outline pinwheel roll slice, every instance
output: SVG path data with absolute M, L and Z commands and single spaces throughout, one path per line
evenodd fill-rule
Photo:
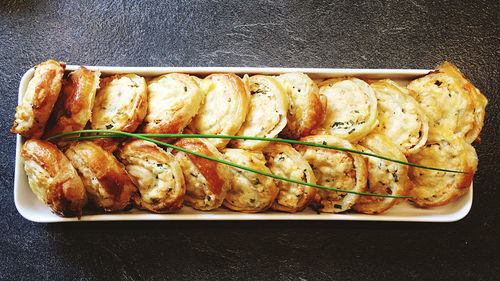
M 194 133 L 218 135 L 235 135 L 240 129 L 244 121 L 249 109 L 249 93 L 247 87 L 241 78 L 231 73 L 221 74 L 211 74 L 202 80 L 201 87 L 205 95 L 205 101 L 189 126 Z M 208 140 L 219 149 L 225 147 L 229 141 L 228 139 L 210 139 Z
M 49 60 L 36 66 L 33 78 L 29 82 L 21 103 L 16 109 L 15 119 L 10 132 L 16 133 L 28 138 L 39 138 L 43 135 L 46 124 L 59 95 L 61 89 L 65 66 L 65 64 L 57 62 L 53 60 Z
M 44 138 L 53 136 L 67 132 L 84 129 L 89 120 L 90 120 L 95 99 L 96 91 L 99 86 L 100 71 L 91 71 L 81 65 L 78 69 L 70 73 L 68 79 L 64 81 L 61 93 L 55 105 L 44 134 Z M 66 142 L 59 138 L 51 141 L 61 148 L 64 148 L 70 145 L 70 142 Z
M 232 210 L 252 213 L 264 211 L 272 206 L 279 191 L 275 184 L 273 178 L 258 174 L 253 172 L 231 167 L 231 185 L 230 189 L 227 193 L 223 205 Z M 272 173 L 266 166 L 266 161 L 262 152 L 244 150 L 242 149 L 232 149 L 226 148 L 223 152 L 225 159 L 230 162 L 258 170 L 269 173 Z
M 294 145 L 295 148 L 310 165 L 315 175 L 317 184 L 328 187 L 359 192 L 364 192 L 366 187 L 367 179 L 367 168 L 364 158 L 358 154 L 350 153 L 331 149 L 315 147 L 303 145 Z M 320 212 L 337 213 L 342 212 L 350 209 L 356 202 L 360 196 L 356 194 L 327 190 L 318 188 L 315 205 Z M 351 143 L 345 140 L 329 135 L 314 135 L 299 139 L 302 141 L 310 142 L 340 147 L 350 149 L 355 149 Z
M 365 157 L 367 162 L 368 176 L 368 182 L 366 192 L 370 193 L 387 195 L 402 196 L 408 196 L 412 186 L 408 176 L 408 166 L 388 161 L 373 157 Z M 362 151 L 387 157 L 393 159 L 407 162 L 407 159 L 394 143 L 389 140 L 385 135 L 372 133 L 362 139 L 357 148 Z M 405 199 L 377 197 L 373 196 L 361 196 L 352 208 L 358 212 L 370 214 L 378 214 L 387 210 Z
M 289 99 L 289 104 L 287 114 L 287 125 L 280 134 L 286 138 L 295 139 L 309 135 L 313 129 L 319 126 L 322 122 L 325 114 L 325 110 L 321 101 L 317 84 L 307 75 L 303 73 L 288 73 L 277 76 L 276 78 L 283 87 Z
M 266 164 L 273 174 L 279 176 L 309 183 L 316 184 L 316 179 L 312 170 L 309 164 L 291 145 L 282 143 L 271 143 L 264 149 L 264 153 L 267 162 Z M 316 194 L 316 188 L 280 180 L 275 180 L 276 184 L 279 189 L 279 193 L 271 208 L 275 210 L 290 212 L 294 212 L 301 211 L 307 207 L 314 199 Z
M 95 206 L 108 212 L 122 210 L 130 205 L 132 195 L 136 192 L 136 188 L 127 173 L 124 167 L 112 154 L 93 142 L 89 141 L 81 141 L 73 144 L 66 150 L 65 154 L 76 169 L 82 180 L 87 192 L 88 197 Z
M 183 172 L 186 184 L 186 194 L 184 202 L 196 209 L 201 210 L 210 210 L 215 209 L 221 206 L 223 202 L 230 185 L 230 169 L 227 165 L 210 160 L 180 151 L 176 151 L 175 156 L 180 165 Z M 209 142 L 203 139 L 185 139 L 178 140 L 174 145 L 205 155 L 219 159 L 223 159 L 223 155 Z
M 119 151 L 118 158 L 124 163 L 127 171 L 138 188 L 138 193 L 134 197 L 134 202 L 137 207 L 159 213 L 168 213 L 178 211 L 182 206 L 186 190 L 184 178 L 180 165 L 171 153 L 163 150 L 154 143 L 142 140 L 136 140 L 126 143 Z
M 250 99 L 249 108 L 245 121 L 237 134 L 239 136 L 247 136 L 273 138 L 277 136 L 285 126 L 287 122 L 288 97 L 280 84 L 272 76 L 256 75 L 249 78 Z M 247 140 L 231 140 L 231 146 L 236 148 L 249 149 L 253 150 L 263 148 L 269 143 L 265 141 Z
M 87 202 L 87 198 L 85 188 L 75 169 L 65 155 L 52 143 L 35 139 L 31 139 L 26 141 L 21 150 L 21 155 L 24 160 L 24 166 L 30 187 L 39 200 L 46 204 L 55 214 L 66 217 L 76 216 L 80 217 L 82 213 L 82 209 Z
M 365 82 L 356 78 L 334 78 L 321 82 L 319 85 L 321 95 L 326 97 L 326 109 L 325 118 L 319 128 L 314 131 L 318 133 L 333 135 L 351 141 L 357 141 L 369 133 L 376 126 L 377 108 L 377 101 L 373 89 Z

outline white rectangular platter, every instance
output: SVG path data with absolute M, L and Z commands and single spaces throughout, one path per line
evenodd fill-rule
M 115 213 L 101 214 L 86 214 L 80 218 L 62 218 L 52 213 L 49 208 L 37 199 L 29 186 L 20 155 L 20 150 L 24 142 L 24 138 L 18 135 L 16 145 L 16 155 L 14 189 L 14 197 L 16 208 L 23 217 L 31 221 L 46 223 L 53 222 L 114 221 L 163 220 L 167 221 L 178 220 L 336 220 L 359 221 L 393 221 L 416 222 L 451 222 L 459 220 L 467 215 L 472 205 L 473 193 L 472 186 L 467 194 L 455 201 L 444 206 L 424 209 L 416 207 L 406 202 L 396 206 L 380 215 L 369 215 L 353 213 L 333 214 L 319 214 L 310 208 L 294 214 L 271 211 L 254 214 L 250 214 L 234 212 L 224 208 L 206 212 L 198 211 L 184 205 L 180 212 L 172 214 L 155 214 L 135 209 Z M 419 69 L 331 69 L 309 68 L 267 68 L 233 67 L 113 67 L 87 66 L 92 70 L 99 70 L 103 76 L 122 73 L 134 73 L 146 77 L 151 77 L 166 73 L 177 72 L 193 74 L 203 76 L 211 73 L 224 72 L 232 72 L 238 74 L 267 74 L 272 75 L 293 72 L 304 72 L 314 79 L 321 79 L 348 75 L 368 79 L 390 78 L 404 85 L 408 81 L 426 74 L 431 70 Z M 20 103 L 29 81 L 33 76 L 34 68 L 30 68 L 23 76 L 19 88 L 18 103 Z M 65 70 L 70 71 L 78 69 L 78 65 L 68 65 Z

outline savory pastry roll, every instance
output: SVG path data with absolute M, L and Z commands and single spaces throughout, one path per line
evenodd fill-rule
M 88 197 L 97 207 L 109 212 L 112 211 L 122 210 L 130 204 L 132 195 L 136 192 L 136 188 L 126 172 L 124 167 L 112 154 L 96 144 L 89 141 L 81 141 L 73 144 L 66 150 L 65 154 L 69 159 L 78 172 L 87 191 Z
M 368 177 L 366 192 L 370 193 L 387 195 L 402 196 L 407 196 L 411 189 L 412 185 L 408 175 L 409 166 L 388 161 L 373 157 L 364 157 L 367 161 Z M 399 150 L 395 144 L 388 139 L 385 135 L 372 133 L 362 139 L 357 147 L 361 151 L 379 155 L 398 160 L 408 162 L 403 153 Z M 361 196 L 352 208 L 360 213 L 375 214 L 382 213 L 394 205 L 404 200 L 404 199 L 378 197 L 372 196 Z
M 249 94 L 244 82 L 237 75 L 230 73 L 224 74 L 211 74 L 202 80 L 201 88 L 205 93 L 205 101 L 189 126 L 195 133 L 203 134 L 224 135 L 235 135 L 240 129 L 248 112 L 249 106 Z M 209 141 L 219 149 L 225 147 L 229 140 L 227 139 L 209 139 Z
M 19 134 L 28 138 L 40 138 L 43 134 L 45 126 L 58 97 L 61 88 L 65 65 L 64 63 L 59 63 L 53 60 L 49 60 L 36 66 L 33 78 L 29 82 L 21 103 L 16 109 L 15 119 L 10 132 Z
M 26 141 L 21 150 L 21 155 L 24 160 L 24 168 L 28 177 L 28 181 L 31 188 L 39 200 L 46 204 L 52 211 L 58 215 L 66 217 L 76 216 L 80 217 L 82 213 L 82 209 L 87 202 L 86 192 L 83 184 L 75 169 L 63 153 L 52 143 L 35 139 L 31 139 Z
M 266 160 L 266 165 L 274 175 L 275 175 L 314 184 L 316 183 L 316 179 L 312 170 L 309 164 L 291 145 L 283 143 L 271 143 L 263 150 Z M 288 212 L 294 212 L 301 211 L 309 205 L 315 197 L 316 193 L 316 188 L 280 180 L 275 180 L 276 184 L 279 190 L 279 193 L 271 207 L 271 209 Z
M 159 213 L 168 213 L 178 211 L 182 206 L 186 189 L 184 179 L 181 168 L 179 164 L 171 153 L 164 150 L 159 147 L 154 143 L 142 140 L 136 140 L 126 143 L 119 151 L 118 157 L 125 165 L 127 171 L 138 188 L 138 192 L 133 199 L 137 207 Z
M 295 139 L 309 135 L 310 135 L 311 131 L 321 124 L 325 114 L 325 110 L 321 101 L 317 84 L 307 75 L 303 73 L 287 73 L 275 77 L 284 88 L 289 100 L 289 105 L 287 115 L 287 125 L 280 134 L 286 138 Z
M 468 191 L 478 164 L 477 155 L 474 148 L 461 137 L 449 134 L 443 135 L 437 140 L 428 142 L 422 150 L 415 154 L 408 156 L 408 160 L 412 163 L 433 167 L 462 171 L 466 172 L 466 174 L 453 173 L 437 171 L 413 167 L 410 168 L 410 178 L 415 185 L 411 193 L 412 201 L 417 205 L 423 207 L 430 207 L 443 205 L 448 203 L 463 195 Z
M 61 93 L 55 105 L 44 133 L 44 138 L 67 132 L 84 129 L 91 116 L 95 98 L 96 91 L 99 85 L 99 81 L 100 71 L 91 71 L 81 65 L 78 69 L 70 73 L 68 80 L 64 82 Z M 62 148 L 69 146 L 70 143 L 66 142 L 61 139 L 56 139 L 52 141 Z
M 315 131 L 316 133 L 329 134 L 351 141 L 357 141 L 366 135 L 376 126 L 377 108 L 377 101 L 373 89 L 365 82 L 356 78 L 334 78 L 321 82 L 319 85 L 321 95 L 325 96 L 327 100 L 325 117 L 319 128 Z
M 331 149 L 315 147 L 303 145 L 296 145 L 295 148 L 310 165 L 315 175 L 317 184 L 328 187 L 359 192 L 364 192 L 366 187 L 367 179 L 367 169 L 365 161 L 359 154 L 349 153 Z M 337 213 L 345 211 L 351 208 L 361 195 L 349 193 L 333 191 L 318 188 L 315 205 L 317 205 L 318 210 L 322 212 Z M 306 137 L 300 139 L 301 141 L 317 143 L 351 149 L 355 149 L 352 144 L 345 140 L 329 135 L 314 135 Z
M 252 172 L 231 167 L 230 169 L 232 176 L 230 181 L 231 187 L 227 193 L 223 205 L 232 210 L 252 213 L 264 211 L 272 205 L 279 191 L 275 184 L 274 179 L 269 177 Z M 240 149 L 224 149 L 223 153 L 226 160 L 230 162 L 265 172 L 272 173 L 266 166 L 266 161 L 262 152 L 244 150 Z
M 466 138 L 467 143 L 472 143 L 478 136 L 482 128 L 487 100 L 478 89 L 473 86 L 451 63 L 445 62 L 434 71 L 423 77 L 416 79 L 409 83 L 408 88 L 414 92 L 410 92 L 420 104 L 422 108 L 429 118 L 429 122 L 430 132 L 429 137 L 433 140 L 439 139 L 442 131 L 450 132 Z
M 409 90 L 399 86 L 391 80 L 385 78 L 369 85 L 374 89 L 378 104 L 377 114 L 378 124 L 375 130 L 384 135 L 389 139 L 406 155 L 417 152 L 426 142 L 428 135 L 428 118 L 416 100 L 409 94 Z
M 147 86 L 144 78 L 135 74 L 122 74 L 108 77 L 101 79 L 100 88 L 96 95 L 92 116 L 91 125 L 91 129 L 110 130 L 128 132 L 134 132 L 143 120 L 147 112 Z M 93 141 L 108 151 L 115 151 L 121 139 L 109 138 L 93 139 Z
M 287 121 L 288 98 L 280 84 L 273 77 L 261 75 L 256 75 L 249 78 L 250 101 L 249 108 L 245 121 L 236 135 L 241 136 L 247 136 L 273 138 L 277 136 L 285 126 Z M 249 149 L 258 149 L 266 146 L 268 143 L 267 141 L 245 140 L 238 140 L 236 139 L 231 141 L 231 146 L 236 148 Z
M 181 133 L 185 127 L 189 124 L 195 115 L 197 114 L 204 99 L 204 94 L 194 76 L 177 73 L 170 73 L 158 77 L 148 82 L 148 89 L 149 93 L 148 104 L 148 112 L 144 121 L 144 125 L 140 130 L 146 133 L 172 133 L 174 134 Z
M 210 210 L 215 209 L 221 206 L 223 202 L 230 185 L 230 169 L 227 165 L 186 153 L 179 151 L 175 151 L 175 157 L 179 164 L 182 170 L 186 184 L 186 195 L 184 201 L 187 204 L 198 210 Z M 219 159 L 223 159 L 223 155 L 209 142 L 203 139 L 189 139 L 185 138 L 177 141 L 174 145 L 202 154 Z

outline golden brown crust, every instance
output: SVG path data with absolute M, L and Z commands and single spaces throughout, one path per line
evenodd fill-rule
M 99 83 L 100 72 L 96 71 L 91 71 L 80 65 L 78 69 L 69 74 L 69 79 L 65 81 L 60 95 L 55 105 L 44 133 L 44 138 L 46 138 L 67 132 L 78 130 L 82 130 L 90 119 L 95 96 Z M 60 139 L 55 139 L 51 141 L 61 148 L 67 147 L 71 144 Z
M 179 164 L 172 154 L 162 149 L 152 142 L 141 140 L 135 140 L 125 144 L 119 151 L 118 156 L 125 165 L 128 173 L 138 188 L 138 192 L 134 198 L 134 202 L 137 207 L 157 213 L 170 213 L 175 212 L 182 208 L 182 204 L 184 200 L 186 189 L 185 183 L 181 168 Z
M 16 109 L 15 120 L 11 130 L 12 133 L 16 133 L 29 138 L 40 138 L 44 131 L 45 126 L 60 92 L 65 67 L 65 63 L 59 63 L 53 60 L 49 60 L 40 64 L 35 67 L 36 69 L 33 77 L 30 81 L 28 85 L 21 104 Z
M 28 177 L 30 186 L 33 191 L 40 201 L 44 202 L 52 211 L 58 215 L 66 217 L 76 216 L 80 217 L 82 213 L 82 208 L 87 202 L 86 192 L 82 181 L 71 163 L 61 151 L 53 144 L 45 141 L 34 139 L 26 141 L 21 151 L 21 155 L 24 160 L 25 170 Z
M 66 150 L 65 154 L 70 160 L 80 176 L 83 182 L 90 200 L 97 206 L 108 212 L 113 211 L 121 210 L 129 205 L 132 195 L 136 192 L 136 188 L 129 177 L 124 167 L 112 154 L 96 144 L 89 141 L 75 142 Z

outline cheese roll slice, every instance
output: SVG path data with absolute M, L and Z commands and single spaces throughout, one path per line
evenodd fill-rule
M 264 149 L 264 153 L 266 160 L 266 164 L 273 174 L 284 177 L 309 183 L 315 184 L 316 180 L 313 172 L 309 164 L 291 145 L 283 143 L 272 143 Z M 316 188 L 280 180 L 275 180 L 276 184 L 279 190 L 279 194 L 271 207 L 272 209 L 291 213 L 301 211 L 307 207 L 315 197 L 316 193 Z
M 24 168 L 28 177 L 28 181 L 31 188 L 39 200 L 46 204 L 54 213 L 60 216 L 69 217 L 76 216 L 80 217 L 82 213 L 82 209 L 87 202 L 87 195 L 83 184 L 75 169 L 65 155 L 52 143 L 35 139 L 31 139 L 26 141 L 21 150 L 21 155 L 24 160 Z
M 136 188 L 126 172 L 124 167 L 112 154 L 96 144 L 89 141 L 75 142 L 66 150 L 65 154 L 69 159 L 78 172 L 86 189 L 89 199 L 98 207 L 108 212 L 121 210 L 130 205 L 132 195 L 136 192 Z
M 317 84 L 307 75 L 303 73 L 288 73 L 275 77 L 283 87 L 288 97 L 289 101 L 287 116 L 287 125 L 280 134 L 285 138 L 294 139 L 310 135 L 312 130 L 319 126 L 322 122 L 325 114 L 325 110 L 321 101 Z
M 377 114 L 378 124 L 375 130 L 384 135 L 389 139 L 406 155 L 417 152 L 426 142 L 428 135 L 428 118 L 416 100 L 409 94 L 409 90 L 399 86 L 391 80 L 386 79 L 375 82 L 369 85 L 374 89 L 378 104 Z
M 231 187 L 227 194 L 223 203 L 226 207 L 232 210 L 251 213 L 264 211 L 269 208 L 274 202 L 279 190 L 276 186 L 273 178 L 236 168 L 231 167 L 231 177 L 230 181 Z M 242 149 L 232 149 L 226 148 L 223 152 L 225 159 L 230 162 L 258 170 L 269 173 L 272 173 L 266 166 L 266 161 L 262 152 L 244 150 Z
M 96 95 L 91 122 L 91 129 L 107 130 L 129 132 L 134 132 L 143 120 L 147 112 L 147 86 L 144 78 L 135 74 L 122 74 L 108 77 L 101 79 L 100 88 Z M 97 144 L 101 146 L 107 151 L 115 151 L 122 139 L 110 138 L 94 139 L 93 141 Z
M 78 69 L 70 73 L 68 79 L 64 82 L 61 93 L 55 105 L 44 134 L 44 138 L 67 132 L 75 131 L 84 129 L 89 120 L 90 120 L 95 99 L 96 91 L 99 86 L 99 81 L 100 71 L 91 71 L 81 65 Z M 71 145 L 60 138 L 52 141 L 57 144 L 61 149 Z
M 261 75 L 256 75 L 249 78 L 250 99 L 249 108 L 245 121 L 236 135 L 241 136 L 247 136 L 273 138 L 277 136 L 285 126 L 287 122 L 288 99 L 281 85 L 273 77 Z M 247 140 L 231 140 L 231 146 L 236 148 L 249 149 L 253 150 L 263 148 L 269 143 L 265 141 Z
M 221 206 L 223 202 L 230 185 L 230 169 L 227 165 L 186 153 L 179 151 L 175 151 L 175 157 L 179 164 L 183 172 L 186 184 L 186 194 L 184 202 L 196 209 L 201 210 L 210 210 L 215 209 Z M 219 159 L 223 159 L 223 155 L 209 142 L 203 139 L 189 139 L 185 138 L 177 141 L 174 145 L 205 155 Z
M 296 145 L 295 148 L 310 165 L 315 175 L 317 184 L 328 187 L 359 192 L 364 192 L 366 187 L 367 179 L 367 167 L 365 161 L 362 156 L 332 149 L 314 147 L 303 145 Z M 317 188 L 316 204 L 319 211 L 330 213 L 339 213 L 350 209 L 356 202 L 360 196 L 356 194 L 333 191 Z M 302 141 L 336 146 L 351 149 L 355 149 L 352 144 L 345 140 L 329 135 L 314 135 L 299 139 Z
M 138 188 L 138 193 L 134 198 L 134 202 L 137 207 L 157 213 L 168 213 L 177 211 L 181 209 L 185 194 L 186 188 L 183 174 L 179 164 L 170 152 L 165 151 L 152 142 L 141 140 L 136 140 L 126 143 L 119 151 L 118 158 L 124 163 L 127 171 Z
M 326 112 L 324 121 L 316 131 L 317 133 L 333 135 L 351 141 L 357 141 L 366 135 L 376 126 L 377 108 L 377 101 L 373 89 L 365 82 L 356 78 L 335 78 L 324 81 L 319 84 L 321 95 L 326 97 Z
M 212 74 L 203 79 L 201 87 L 205 94 L 205 101 L 189 126 L 194 133 L 218 135 L 235 135 L 240 129 L 244 121 L 249 109 L 249 93 L 244 81 L 234 74 L 230 73 L 224 74 Z M 225 147 L 229 141 L 228 139 L 210 139 L 208 140 L 219 149 Z
M 65 66 L 65 63 L 59 63 L 53 60 L 49 60 L 36 66 L 33 78 L 29 82 L 21 103 L 16 109 L 15 120 L 10 132 L 16 133 L 28 138 L 39 138 L 43 135 L 45 126 L 59 95 L 61 89 Z
M 456 199 L 466 193 L 469 189 L 472 182 L 473 176 L 477 168 L 478 159 L 474 148 L 461 137 L 450 135 L 442 135 L 439 140 L 429 141 L 423 149 L 417 153 L 409 156 L 408 159 L 412 163 L 428 166 L 467 172 L 466 174 L 451 173 L 411 167 L 410 172 L 410 178 L 415 185 L 411 193 L 412 201 L 417 205 L 423 207 L 431 207 L 444 205 Z
M 484 119 L 485 108 L 487 100 L 452 64 L 445 62 L 433 72 L 425 76 L 412 81 L 408 86 L 416 100 L 417 100 L 429 118 L 430 135 L 435 141 L 440 138 L 441 132 L 446 131 L 466 138 L 467 143 L 472 143 L 478 136 L 482 128 Z
M 388 161 L 373 157 L 365 157 L 367 162 L 368 174 L 368 182 L 366 192 L 370 193 L 387 195 L 402 196 L 407 196 L 411 189 L 412 185 L 408 175 L 409 166 L 404 165 Z M 357 148 L 362 151 L 383 156 L 394 159 L 407 162 L 407 160 L 403 153 L 398 149 L 396 145 L 389 140 L 385 135 L 372 133 L 361 140 Z M 361 196 L 352 208 L 359 212 L 369 214 L 378 214 L 383 212 L 395 205 L 403 201 L 403 199 L 378 197 L 372 196 Z

